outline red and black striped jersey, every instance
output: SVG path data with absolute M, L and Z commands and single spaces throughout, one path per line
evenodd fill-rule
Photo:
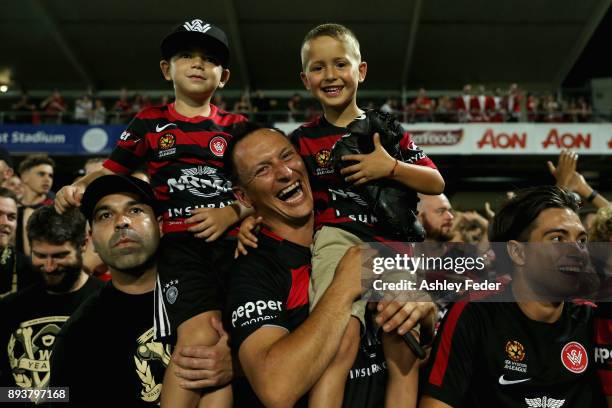
M 325 225 L 336 227 L 346 230 L 356 235 L 365 241 L 386 241 L 384 230 L 377 227 L 377 219 L 362 196 L 352 189 L 348 188 L 340 175 L 336 173 L 330 161 L 332 148 L 339 139 L 347 133 L 347 129 L 333 125 L 322 116 L 301 126 L 291 133 L 290 137 L 292 142 L 303 159 L 308 169 L 315 205 L 315 224 L 317 229 Z M 424 152 L 415 145 L 408 132 L 404 132 L 404 138 L 399 145 L 405 150 L 418 151 L 408 163 L 436 168 L 431 159 L 426 156 Z
M 248 255 L 239 257 L 235 263 L 230 275 L 229 293 L 225 313 L 225 327 L 229 328 L 232 349 L 238 351 L 245 340 L 259 329 L 268 326 L 282 328 L 291 333 L 307 320 L 309 307 L 308 290 L 311 266 L 311 253 L 309 248 L 288 241 L 264 228 L 259 237 L 258 248 L 249 250 Z M 384 403 L 385 387 L 387 374 L 382 347 L 377 333 L 378 327 L 372 327 L 368 324 L 366 333 L 362 338 L 358 353 L 348 376 L 344 394 L 343 407 L 381 407 Z M 263 407 L 245 376 L 233 379 L 234 407 Z M 294 407 L 307 407 L 307 396 L 303 396 Z M 312 332 L 312 336 L 323 335 Z
M 147 108 L 138 113 L 122 134 L 114 150 L 103 165 L 115 173 L 130 174 L 145 162 L 149 177 L 157 198 L 164 206 L 163 226 L 164 232 L 185 231 L 188 226 L 185 221 L 191 214 L 191 210 L 202 207 L 217 208 L 224 207 L 234 200 L 231 190 L 231 184 L 223 172 L 223 155 L 230 139 L 232 126 L 247 119 L 241 115 L 228 113 L 211 104 L 211 111 L 208 117 L 195 117 L 191 118 L 183 116 L 174 109 L 174 104 L 169 104 Z

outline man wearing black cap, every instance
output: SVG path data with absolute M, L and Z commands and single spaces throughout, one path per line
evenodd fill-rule
M 167 105 L 148 108 L 138 113 L 121 137 L 102 171 L 95 172 L 60 190 L 56 198 L 56 208 L 60 212 L 71 206 L 78 206 L 85 188 L 95 179 L 106 174 L 129 174 L 145 163 L 156 197 L 162 208 L 164 236 L 160 245 L 158 294 L 156 298 L 156 334 L 160 337 L 177 335 L 177 344 L 191 346 L 216 344 L 218 336 L 211 324 L 212 317 L 219 318 L 222 307 L 227 265 L 233 260 L 234 241 L 224 233 L 243 216 L 243 208 L 234 203 L 230 183 L 224 174 L 222 158 L 228 143 L 233 125 L 246 119 L 242 116 L 228 113 L 210 103 L 215 91 L 224 87 L 229 78 L 229 49 L 226 35 L 221 29 L 200 19 L 193 19 L 180 24 L 161 43 L 161 70 L 165 79 L 174 83 L 175 101 Z M 168 395 L 174 407 L 196 406 L 202 394 L 181 389 L 172 368 L 164 380 L 164 400 Z M 230 400 L 230 387 L 204 394 L 205 401 L 218 398 Z
M 95 250 L 109 267 L 113 279 L 102 290 L 98 296 L 93 297 L 76 312 L 59 335 L 53 353 L 53 363 L 52 385 L 70 387 L 70 401 L 77 406 L 119 403 L 126 406 L 156 406 L 160 403 L 164 371 L 170 360 L 170 346 L 155 340 L 151 311 L 153 307 L 156 276 L 156 253 L 162 231 L 157 220 L 163 209 L 155 199 L 153 191 L 146 182 L 129 176 L 108 175 L 97 179 L 87 189 L 81 203 L 81 211 L 90 222 L 91 228 L 90 234 Z M 87 362 L 90 358 L 93 362 L 89 368 Z

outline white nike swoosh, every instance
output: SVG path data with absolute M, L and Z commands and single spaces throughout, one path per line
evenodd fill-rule
M 524 379 L 518 380 L 506 380 L 504 379 L 504 375 L 501 375 L 499 378 L 499 384 L 502 385 L 510 385 L 525 382 L 531 380 L 531 378 Z
M 156 125 L 156 132 L 160 132 L 167 128 L 167 127 L 171 126 L 175 126 L 177 125 L 173 123 L 169 123 L 167 124 L 162 126 Z

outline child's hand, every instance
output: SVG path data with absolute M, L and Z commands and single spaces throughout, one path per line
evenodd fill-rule
M 257 248 L 258 238 L 253 233 L 253 231 L 258 231 L 260 225 L 263 221 L 263 217 L 260 216 L 256 218 L 252 216 L 247 216 L 242 222 L 239 229 L 238 238 L 238 242 L 237 247 L 235 251 L 234 258 L 236 259 L 240 255 L 247 255 L 248 252 L 246 248 L 248 246 L 253 248 Z
M 192 210 L 192 216 L 186 220 L 186 222 L 194 225 L 188 228 L 188 231 L 193 232 L 196 238 L 205 238 L 207 242 L 211 242 L 217 239 L 231 226 L 238 221 L 236 213 L 229 205 L 223 208 L 199 208 Z
M 353 182 L 354 185 L 360 185 L 375 180 L 389 176 L 395 166 L 396 162 L 387 152 L 380 143 L 380 136 L 376 132 L 373 137 L 374 147 L 374 151 L 368 154 L 355 154 L 342 156 L 342 160 L 349 161 L 357 161 L 357 163 L 341 170 L 341 175 L 348 175 L 344 180 L 348 182 Z

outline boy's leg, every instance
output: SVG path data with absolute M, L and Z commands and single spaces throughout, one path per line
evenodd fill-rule
M 180 385 L 181 380 L 175 375 L 175 366 L 172 359 L 165 371 L 161 399 L 161 407 L 209 407 L 232 408 L 232 391 L 230 385 L 217 389 L 197 390 L 189 390 L 183 389 Z M 212 317 L 221 318 L 221 312 L 217 310 L 202 313 L 187 320 L 178 327 L 177 336 L 177 346 L 194 345 L 203 345 L 208 346 L 216 344 L 219 338 L 218 334 L 212 326 L 210 321 Z
M 365 301 L 361 301 L 353 303 L 352 314 L 355 318 L 350 321 L 344 334 L 340 348 L 334 359 L 309 393 L 309 407 L 341 407 L 342 403 L 344 390 L 349 371 L 355 360 L 359 347 L 362 327 L 365 327 Z M 329 286 L 333 278 L 337 265 L 347 249 L 362 242 L 358 237 L 341 229 L 329 227 L 323 227 L 315 236 L 312 254 L 312 269 L 309 290 L 310 310 L 314 308 Z
M 412 351 L 404 341 L 402 337 L 395 332 L 383 333 L 382 338 L 382 345 L 387 365 L 388 377 L 385 398 L 385 408 L 400 407 L 416 407 L 418 390 L 418 374 L 419 364 L 417 359 Z
M 227 266 L 220 262 L 219 258 L 232 259 L 233 246 L 227 245 L 227 254 L 220 255 L 224 249 L 217 243 L 210 244 L 194 237 L 189 233 L 172 233 L 164 236 L 159 246 L 158 267 L 158 286 L 156 290 L 156 329 L 158 338 L 176 334 L 176 344 L 180 346 L 211 346 L 217 343 L 218 335 L 210 322 L 213 316 L 219 318 L 223 303 L 224 289 L 219 277 L 224 275 Z M 174 372 L 174 365 L 172 360 L 166 370 L 162 392 L 161 407 L 197 407 L 201 401 L 209 401 L 209 406 L 232 407 L 231 389 L 229 385 L 219 389 L 207 389 L 198 391 L 186 390 L 180 387 L 180 381 Z

